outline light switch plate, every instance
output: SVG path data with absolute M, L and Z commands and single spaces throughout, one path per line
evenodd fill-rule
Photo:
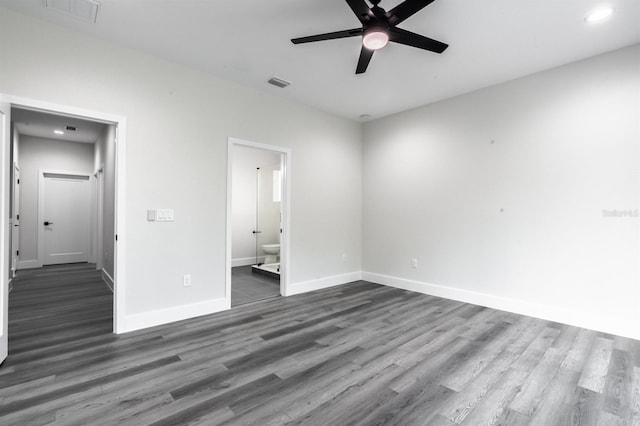
M 156 210 L 147 210 L 147 221 L 155 221 L 156 219 Z
M 169 222 L 175 221 L 174 220 L 174 210 L 172 209 L 157 209 L 156 216 L 156 221 Z

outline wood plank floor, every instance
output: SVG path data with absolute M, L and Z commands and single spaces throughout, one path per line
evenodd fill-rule
M 318 425 L 528 425 L 640 425 L 640 342 L 583 329 L 377 285 L 360 282 L 292 297 L 270 299 L 238 307 L 226 312 L 118 336 L 111 334 L 111 295 L 96 272 L 81 266 L 48 268 L 20 275 L 10 298 L 10 356 L 0 369 L 0 424 L 5 425 L 149 425 L 267 425 L 271 424 Z

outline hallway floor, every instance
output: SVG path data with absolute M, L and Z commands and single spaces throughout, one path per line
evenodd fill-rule
M 13 288 L 9 297 L 9 357 L 18 356 L 29 351 L 29 358 L 34 361 L 60 352 L 65 344 L 87 337 L 113 332 L 113 295 L 101 277 L 101 272 L 95 269 L 96 264 L 78 263 L 47 266 L 40 268 L 19 270 L 13 281 Z

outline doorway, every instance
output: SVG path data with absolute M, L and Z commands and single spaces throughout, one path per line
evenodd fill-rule
M 41 171 L 39 178 L 39 191 L 38 216 L 40 224 L 38 228 L 38 248 L 43 265 L 49 265 L 79 263 L 88 263 L 89 259 L 90 223 L 91 204 L 89 175 L 71 172 L 53 172 Z
M 289 206 L 290 182 L 288 174 L 290 158 L 290 151 L 285 148 L 229 138 L 228 147 L 227 226 L 227 286 L 226 297 L 229 307 L 287 294 L 289 250 Z
M 62 105 L 0 94 L 0 104 L 12 111 L 17 110 L 35 112 L 47 115 L 67 118 L 69 122 L 76 120 L 97 123 L 108 129 L 108 137 L 113 141 L 110 154 L 113 159 L 111 174 L 106 180 L 111 183 L 100 182 L 105 161 L 99 163 L 100 170 L 91 170 L 78 179 L 78 173 L 63 171 L 75 168 L 57 168 L 48 175 L 38 175 L 38 178 L 55 180 L 59 183 L 65 181 L 83 182 L 82 199 L 88 192 L 89 208 L 89 215 L 84 217 L 89 227 L 89 237 L 84 250 L 70 250 L 63 247 L 67 242 L 53 241 L 53 248 L 50 253 L 65 254 L 56 261 L 43 260 L 43 256 L 37 255 L 38 260 L 29 264 L 29 260 L 35 256 L 23 256 L 19 242 L 11 245 L 16 246 L 3 252 L 2 275 L 9 277 L 1 283 L 3 290 L 10 288 L 12 271 L 8 270 L 15 264 L 15 269 L 38 267 L 46 263 L 55 264 L 74 262 L 95 262 L 100 253 L 95 247 L 101 239 L 96 235 L 99 231 L 96 209 L 104 207 L 94 206 L 97 197 L 105 192 L 104 186 L 111 189 L 111 201 L 105 203 L 104 209 L 110 209 L 111 215 L 105 219 L 104 227 L 112 237 L 104 241 L 104 250 L 111 254 L 111 271 L 102 270 L 102 278 L 112 290 L 112 331 L 116 333 L 125 332 L 124 315 L 124 231 L 123 227 L 125 206 L 125 157 L 126 121 L 124 117 Z M 20 133 L 12 126 L 11 132 L 5 132 L 1 140 L 3 149 L 9 154 L 3 157 L 2 166 L 3 174 L 9 175 L 8 184 L 2 185 L 3 194 L 13 192 L 12 197 L 16 195 L 11 184 L 11 177 L 17 181 L 16 171 L 21 172 L 20 185 L 24 179 L 24 168 L 13 170 L 20 160 L 19 156 L 14 156 L 13 138 Z M 22 235 L 25 230 L 23 224 L 25 210 L 24 205 L 19 217 L 10 211 L 6 215 L 10 216 L 12 225 L 19 223 Z M 51 226 L 57 226 L 62 223 L 38 217 L 37 208 L 29 211 L 36 216 L 44 234 L 47 226 L 43 222 L 52 222 Z M 44 194 L 58 191 L 62 188 L 50 187 L 47 183 Z M 10 207 L 5 195 L 3 205 L 5 213 Z M 25 190 L 17 192 L 20 198 L 24 197 Z M 51 241 L 43 240 L 43 250 Z M 2 310 L 3 317 L 9 311 L 6 306 Z M 60 130 L 72 132 L 81 129 L 67 129 Z M 81 257 L 72 257 L 82 251 Z M 27 260 L 26 266 L 20 259 Z M 84 236 L 77 240 L 85 241 Z M 64 153 L 60 152 L 60 157 L 64 157 Z M 40 251 L 39 245 L 34 251 Z M 11 158 L 11 165 L 6 158 Z M 61 203 L 54 203 L 59 207 Z

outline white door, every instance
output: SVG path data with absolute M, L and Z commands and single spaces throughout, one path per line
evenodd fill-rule
M 14 164 L 13 184 L 13 194 L 12 207 L 13 211 L 11 213 L 12 220 L 11 235 L 11 272 L 10 277 L 14 277 L 16 272 L 19 259 L 19 235 L 20 227 L 19 229 L 20 209 L 20 173 L 17 164 Z
M 42 208 L 40 212 L 41 223 L 39 225 L 42 232 L 43 265 L 83 262 L 88 262 L 90 222 L 90 184 L 88 175 L 61 174 L 44 172 L 42 176 Z
M 0 363 L 6 359 L 8 352 L 8 298 L 9 294 L 8 289 L 9 284 L 8 280 L 9 270 L 8 272 L 9 255 L 8 251 L 9 243 L 8 233 L 9 219 L 9 214 L 8 210 L 9 202 L 9 176 L 10 112 L 10 105 L 5 103 L 0 103 L 0 202 Z

